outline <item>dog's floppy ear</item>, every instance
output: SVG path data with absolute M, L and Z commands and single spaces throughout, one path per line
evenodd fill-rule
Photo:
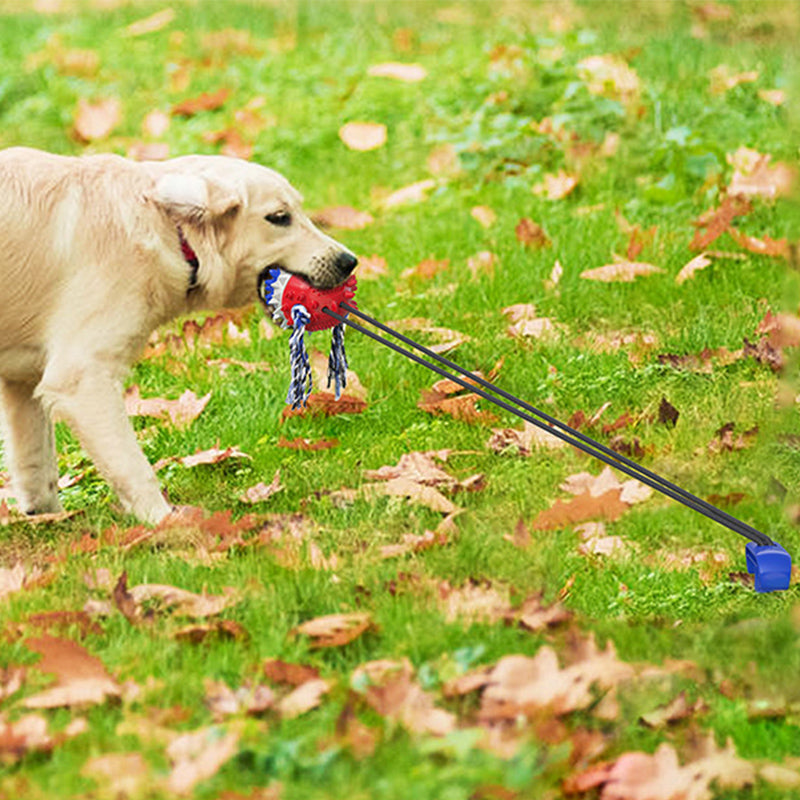
M 212 222 L 238 209 L 241 204 L 241 199 L 232 187 L 225 186 L 216 181 L 212 181 L 202 176 L 186 173 L 167 173 L 160 178 L 152 189 L 145 193 L 145 199 L 150 200 L 163 209 L 166 213 L 177 221 L 198 225 Z

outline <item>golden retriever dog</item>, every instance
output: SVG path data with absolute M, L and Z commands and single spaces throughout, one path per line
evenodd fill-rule
M 317 229 L 301 209 L 301 197 L 284 177 L 260 165 L 222 156 L 185 156 L 162 162 L 135 162 L 113 155 L 66 157 L 20 147 L 0 151 L 0 404 L 5 422 L 5 458 L 20 509 L 29 514 L 60 510 L 57 492 L 58 473 L 52 422 L 53 413 L 68 423 L 127 511 L 152 524 L 160 521 L 172 512 L 155 474 L 139 446 L 123 405 L 122 380 L 154 329 L 174 317 L 199 310 L 246 305 L 256 299 L 259 279 L 264 270 L 274 266 L 302 276 L 317 288 L 332 288 L 346 279 L 358 262 L 349 250 Z

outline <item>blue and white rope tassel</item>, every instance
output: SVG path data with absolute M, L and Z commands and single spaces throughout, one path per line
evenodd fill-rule
M 293 328 L 289 341 L 290 349 L 291 379 L 286 402 L 294 409 L 305 406 L 312 389 L 312 377 L 309 359 L 304 340 L 305 327 L 310 319 L 310 315 L 304 306 L 297 304 L 291 309 Z
M 348 366 L 344 343 L 344 324 L 340 323 L 332 328 L 332 337 L 328 363 L 327 382 L 328 389 L 334 382 L 336 401 L 340 398 L 342 389 L 346 388 L 347 382 L 346 373 Z

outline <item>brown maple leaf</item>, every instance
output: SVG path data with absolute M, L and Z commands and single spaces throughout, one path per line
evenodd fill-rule
M 173 765 L 166 782 L 168 790 L 180 796 L 189 796 L 198 782 L 209 779 L 229 760 L 238 753 L 239 732 L 213 726 L 182 734 L 170 742 L 166 749 L 166 753 Z
M 330 684 L 325 680 L 316 677 L 299 685 L 277 702 L 277 709 L 283 718 L 292 719 L 320 705 L 322 698 L 330 689 Z
M 411 732 L 442 736 L 454 730 L 456 725 L 455 715 L 435 706 L 432 695 L 421 688 L 413 679 L 413 668 L 407 658 L 400 661 L 378 660 L 365 663 L 356 669 L 351 678 L 351 685 L 366 688 L 362 690 L 366 701 L 379 715 L 398 721 Z
M 723 200 L 719 207 L 708 211 L 701 215 L 694 223 L 697 229 L 689 245 L 690 249 L 694 251 L 704 251 L 714 241 L 729 229 L 733 220 L 737 217 L 749 214 L 752 210 L 752 205 L 747 199 L 729 194 Z
M 24 758 L 28 753 L 39 752 L 46 753 L 51 751 L 55 743 L 55 738 L 49 733 L 47 720 L 39 714 L 28 714 L 11 723 L 0 717 L 0 763 L 7 764 L 12 764 Z
M 320 677 L 318 669 L 310 666 L 301 664 L 286 662 L 282 660 L 273 658 L 269 658 L 264 661 L 262 667 L 265 677 L 274 683 L 283 684 L 287 684 L 295 687 Z
M 230 95 L 230 90 L 222 88 L 213 93 L 205 92 L 195 97 L 186 99 L 174 105 L 171 112 L 173 116 L 191 117 L 203 112 L 216 110 L 222 107 L 226 102 Z
M 292 630 L 291 634 L 301 634 L 309 636 L 312 641 L 311 648 L 320 648 L 339 647 L 350 643 L 374 626 L 371 615 L 365 612 L 354 612 L 343 614 L 333 614 L 320 617 L 302 623 Z
M 284 488 L 280 481 L 280 470 L 277 470 L 270 484 L 262 482 L 248 488 L 239 498 L 241 502 L 252 504 L 264 502 L 278 492 L 282 491 Z
M 319 227 L 346 230 L 360 230 L 374 223 L 374 217 L 370 214 L 356 209 L 350 206 L 336 206 L 326 208 L 313 213 L 311 218 Z
M 55 685 L 39 693 L 25 699 L 24 706 L 28 708 L 51 708 L 100 704 L 110 697 L 118 697 L 121 691 L 119 685 L 113 680 L 100 660 L 74 641 L 55 637 L 49 634 L 25 640 L 26 647 L 42 656 L 33 668 L 40 671 L 53 674 L 56 679 Z
M 614 263 L 586 270 L 579 274 L 582 279 L 606 282 L 631 282 L 640 276 L 645 276 L 664 272 L 663 268 L 644 262 L 635 262 L 615 255 Z
M 517 240 L 526 247 L 543 248 L 551 246 L 551 241 L 541 226 L 529 218 L 521 218 L 515 228 L 515 232 Z
M 558 499 L 553 506 L 540 512 L 532 524 L 533 530 L 552 530 L 573 525 L 577 523 L 598 518 L 614 521 L 620 517 L 630 507 L 620 499 L 621 489 L 612 489 L 598 496 L 593 496 L 589 493 L 580 494 L 568 501 Z
M 80 141 L 87 143 L 107 138 L 121 121 L 122 113 L 122 107 L 120 101 L 114 97 L 94 102 L 90 102 L 81 97 L 78 104 L 73 123 L 73 132 Z
M 352 150 L 363 152 L 377 149 L 383 146 L 387 140 L 387 126 L 381 123 L 367 122 L 350 122 L 342 126 L 339 131 L 339 137 L 346 147 Z
M 142 398 L 138 385 L 133 385 L 126 390 L 124 397 L 126 412 L 129 416 L 148 416 L 163 419 L 169 419 L 172 424 L 179 428 L 186 427 L 200 415 L 207 405 L 211 397 L 211 391 L 199 399 L 192 390 L 187 390 L 176 400 L 169 400 L 162 398 Z
M 489 424 L 496 421 L 497 417 L 492 413 L 478 408 L 479 396 L 473 393 L 454 396 L 450 396 L 431 390 L 423 390 L 421 399 L 417 405 L 420 409 L 436 415 L 444 414 L 451 416 L 455 419 L 464 422 Z

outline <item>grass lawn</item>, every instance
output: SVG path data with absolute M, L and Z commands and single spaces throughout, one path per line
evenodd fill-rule
M 779 798 L 800 793 L 800 607 L 796 577 L 786 593 L 757 594 L 744 571 L 744 539 L 659 494 L 628 498 L 595 459 L 536 439 L 511 415 L 463 395 L 430 397 L 435 375 L 353 331 L 346 335 L 354 413 L 285 413 L 289 338 L 253 308 L 177 322 L 155 338 L 128 380 L 148 399 L 211 395 L 202 413 L 186 425 L 137 415 L 136 430 L 173 503 L 206 509 L 180 528 L 152 531 L 127 518 L 67 427 L 57 431 L 66 520 L 26 522 L 15 517 L 0 456 L 0 800 L 52 798 L 499 798 Z M 456 342 L 448 357 L 762 530 L 795 554 L 800 546 L 799 218 L 796 185 L 798 116 L 787 99 L 797 87 L 798 8 L 793 2 L 327 2 L 45 3 L 0 3 L 0 147 L 24 144 L 67 154 L 98 152 L 152 155 L 233 152 L 286 173 L 321 218 L 339 206 L 371 215 L 360 225 L 336 223 L 329 231 L 360 255 L 358 306 L 433 346 Z M 344 141 L 351 122 L 385 125 L 385 141 L 366 151 Z M 275 478 L 281 488 L 253 505 L 241 500 L 247 489 Z M 179 459 L 215 448 L 215 462 L 189 467 Z M 327 353 L 329 334 L 316 333 L 309 346 Z M 568 492 L 583 472 L 601 480 Z M 320 632 L 297 627 L 321 617 Z

